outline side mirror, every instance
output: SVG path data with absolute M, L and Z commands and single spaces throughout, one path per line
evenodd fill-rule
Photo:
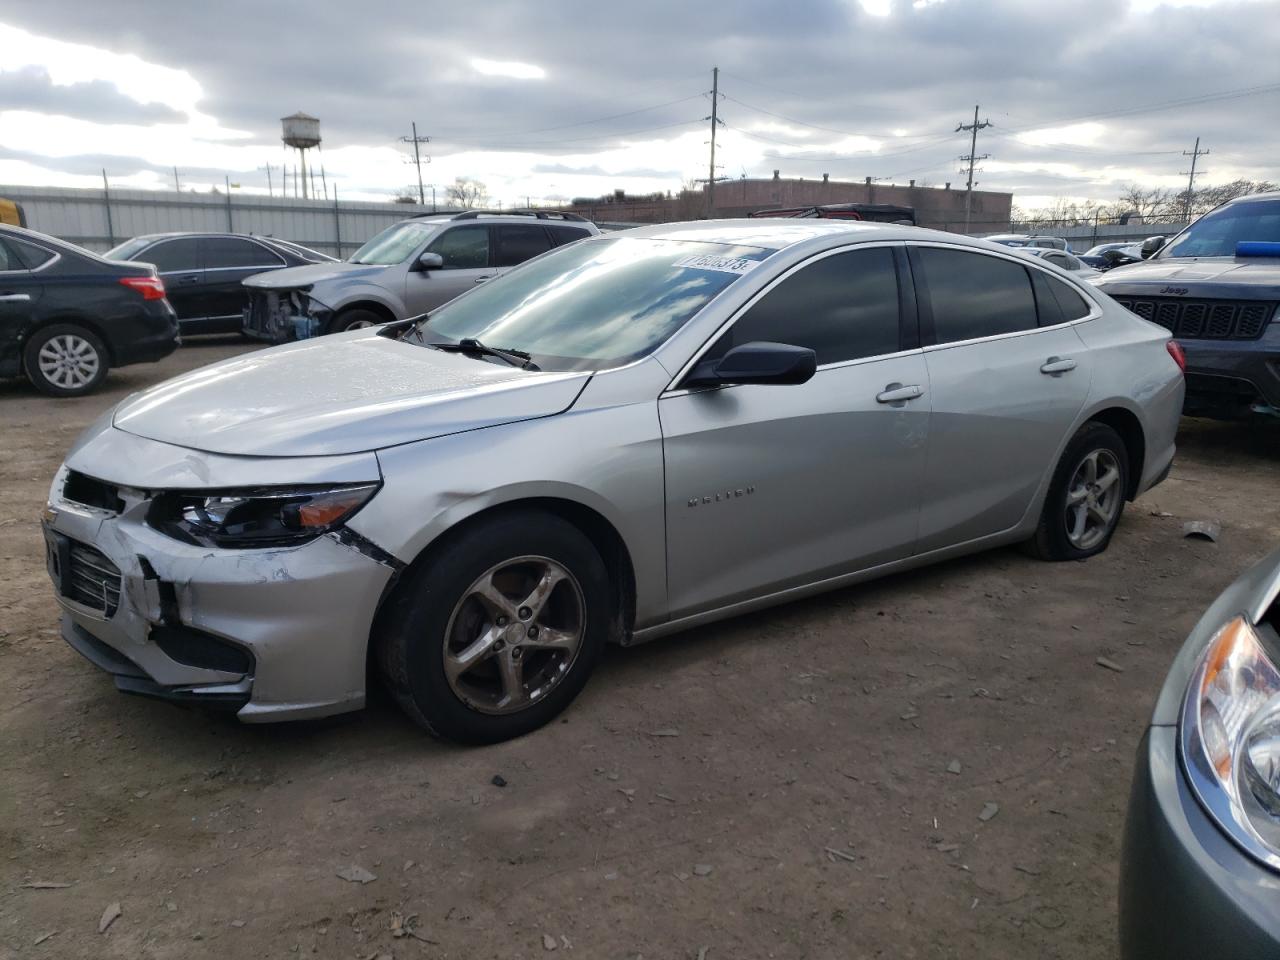
M 421 271 L 429 271 L 443 268 L 444 264 L 442 256 L 436 253 L 428 252 L 424 252 L 418 258 L 415 265 L 415 269 Z
M 1166 237 L 1159 235 L 1146 238 L 1141 245 L 1141 255 L 1144 260 L 1148 259 L 1164 247 Z
M 815 352 L 811 349 L 787 344 L 756 341 L 732 348 L 722 358 L 701 362 L 684 382 L 685 387 L 749 384 L 793 385 L 805 383 L 815 375 L 817 365 Z

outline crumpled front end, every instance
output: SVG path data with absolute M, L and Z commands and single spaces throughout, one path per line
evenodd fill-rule
M 235 711 L 241 720 L 250 722 L 323 716 L 363 707 L 369 630 L 381 598 L 401 565 L 364 539 L 342 528 L 297 546 L 256 549 L 225 549 L 180 542 L 147 522 L 159 477 L 178 489 L 241 487 L 252 470 L 258 484 L 307 482 L 318 469 L 315 462 L 298 467 L 312 476 L 290 476 L 289 462 L 216 457 L 134 437 L 109 428 L 74 451 L 54 479 L 44 520 L 48 567 L 62 611 L 62 634 L 70 645 L 112 676 L 121 691 Z M 339 473 L 377 471 L 344 458 Z M 118 482 L 121 470 L 137 473 L 137 486 Z
M 333 315 L 332 310 L 312 297 L 306 289 L 269 289 L 248 289 L 249 301 L 242 313 L 242 330 L 247 336 L 275 343 L 282 343 L 313 338 L 324 334 Z

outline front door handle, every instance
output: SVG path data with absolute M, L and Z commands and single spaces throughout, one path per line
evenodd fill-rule
M 201 278 L 199 274 L 188 274 L 178 278 L 178 282 L 181 284 L 193 284 L 199 282 Z
M 1077 362 L 1071 358 L 1063 358 L 1054 356 L 1049 358 L 1039 369 L 1041 373 L 1048 375 L 1054 375 L 1068 372 L 1076 368 Z
M 482 276 L 475 279 L 474 282 L 476 284 L 481 284 L 492 278 L 489 276 Z
M 0 295 L 0 302 L 26 302 L 31 300 L 31 295 L 24 293 L 6 293 Z
M 925 391 L 918 385 L 904 385 L 896 382 L 887 385 L 885 389 L 876 396 L 876 402 L 883 404 L 898 404 L 921 397 Z

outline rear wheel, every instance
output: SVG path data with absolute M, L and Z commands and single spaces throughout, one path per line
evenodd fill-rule
M 382 672 L 396 698 L 415 721 L 437 735 L 464 743 L 491 743 L 516 737 L 542 726 L 566 708 L 584 686 L 602 650 L 612 616 L 608 573 L 596 548 L 576 527 L 553 515 L 529 511 L 514 511 L 483 519 L 416 567 L 399 587 L 375 643 Z
M 1055 561 L 1085 559 L 1106 549 L 1123 512 L 1128 482 L 1128 454 L 1123 440 L 1112 427 L 1095 421 L 1084 425 L 1069 442 L 1054 473 L 1036 533 L 1028 545 L 1031 553 L 1041 559 Z
M 98 336 L 86 328 L 72 324 L 56 324 L 39 330 L 30 337 L 24 349 L 24 370 L 28 378 L 37 389 L 49 395 L 63 397 L 79 396 L 94 390 L 105 377 L 109 367 L 107 351 Z
M 331 334 L 365 328 L 387 322 L 384 317 L 373 311 L 360 308 L 355 308 L 343 311 L 333 318 L 328 325 L 326 332 Z

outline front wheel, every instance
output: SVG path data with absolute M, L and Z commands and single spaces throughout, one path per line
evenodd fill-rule
M 331 334 L 366 328 L 386 322 L 385 318 L 372 311 L 359 308 L 353 308 L 340 313 L 331 320 L 326 331 Z
M 71 397 L 83 395 L 95 389 L 106 376 L 109 365 L 107 352 L 100 338 L 90 330 L 75 324 L 55 324 L 36 331 L 30 338 L 24 348 L 24 372 L 32 384 L 43 393 L 58 397 Z
M 1129 484 L 1127 451 L 1123 440 L 1111 426 L 1091 421 L 1080 428 L 1066 447 L 1053 476 L 1036 533 L 1028 544 L 1031 553 L 1041 559 L 1055 561 L 1084 559 L 1105 550 L 1121 517 Z
M 466 744 L 492 743 L 520 736 L 542 726 L 564 710 L 583 688 L 601 653 L 613 614 L 609 576 L 597 549 L 577 528 L 553 514 L 514 510 L 482 519 L 417 565 L 398 588 L 375 642 L 384 679 L 408 714 L 431 733 Z

